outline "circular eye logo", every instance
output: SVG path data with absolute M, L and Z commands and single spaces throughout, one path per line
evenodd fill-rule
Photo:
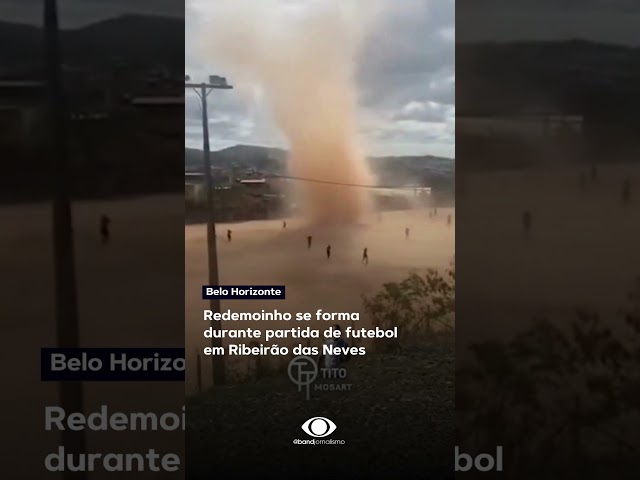
M 329 435 L 335 431 L 337 427 L 330 419 L 323 417 L 313 417 L 305 422 L 301 427 L 304 432 L 310 436 L 318 438 L 325 437 Z

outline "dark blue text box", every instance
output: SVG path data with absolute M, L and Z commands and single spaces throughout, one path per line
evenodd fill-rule
M 246 300 L 254 299 L 259 300 L 274 299 L 281 300 L 285 299 L 285 286 L 205 286 L 202 287 L 202 298 L 206 300 L 216 299 L 223 300 L 227 300 L 242 299 Z
M 41 381 L 184 381 L 185 375 L 185 348 L 41 348 Z

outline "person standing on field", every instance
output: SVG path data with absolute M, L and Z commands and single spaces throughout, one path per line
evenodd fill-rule
M 110 240 L 110 228 L 111 220 L 108 216 L 103 214 L 100 219 L 100 232 L 103 246 L 104 245 L 108 244 Z
M 532 215 L 530 211 L 526 209 L 523 213 L 522 219 L 523 229 L 525 237 L 525 238 L 529 239 L 531 234 L 532 220 Z

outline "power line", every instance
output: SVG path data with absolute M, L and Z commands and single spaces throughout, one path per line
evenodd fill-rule
M 392 186 L 369 185 L 339 182 L 330 181 L 314 179 L 292 176 L 284 175 L 270 174 L 265 177 L 270 178 L 279 178 L 316 183 L 326 184 L 340 186 L 361 188 L 378 189 L 400 189 L 413 190 L 420 189 L 429 188 L 431 187 L 417 186 L 402 186 L 404 187 Z

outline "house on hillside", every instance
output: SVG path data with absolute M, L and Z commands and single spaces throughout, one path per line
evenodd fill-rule
M 499 168 L 509 168 L 527 166 L 534 164 L 566 162 L 582 157 L 584 139 L 583 135 L 584 119 L 583 114 L 564 111 L 552 108 L 536 108 L 530 109 L 477 112 L 459 112 L 456 118 L 456 142 L 457 150 L 463 153 L 459 158 L 467 169 Z
M 248 178 L 238 179 L 237 183 L 243 187 L 247 193 L 251 195 L 259 196 L 270 192 L 270 186 L 266 178 L 262 177 L 260 178 Z
M 583 116 L 579 114 L 567 113 L 552 109 L 543 109 L 537 108 L 511 113 L 476 113 L 466 114 L 462 112 L 456 116 L 456 135 L 503 135 L 516 136 L 528 139 L 550 137 L 570 132 L 578 135 L 582 133 L 583 123 Z
M 39 133 L 39 129 L 43 127 L 46 95 L 46 84 L 42 82 L 29 80 L 10 80 L 0 80 L 0 144 L 13 150 L 17 150 L 27 154 L 32 153 L 42 141 L 42 137 Z
M 137 96 L 130 99 L 130 106 L 137 112 L 148 132 L 156 136 L 167 139 L 174 139 L 184 136 L 184 127 L 179 115 L 184 109 L 184 96 L 175 95 L 171 96 Z

